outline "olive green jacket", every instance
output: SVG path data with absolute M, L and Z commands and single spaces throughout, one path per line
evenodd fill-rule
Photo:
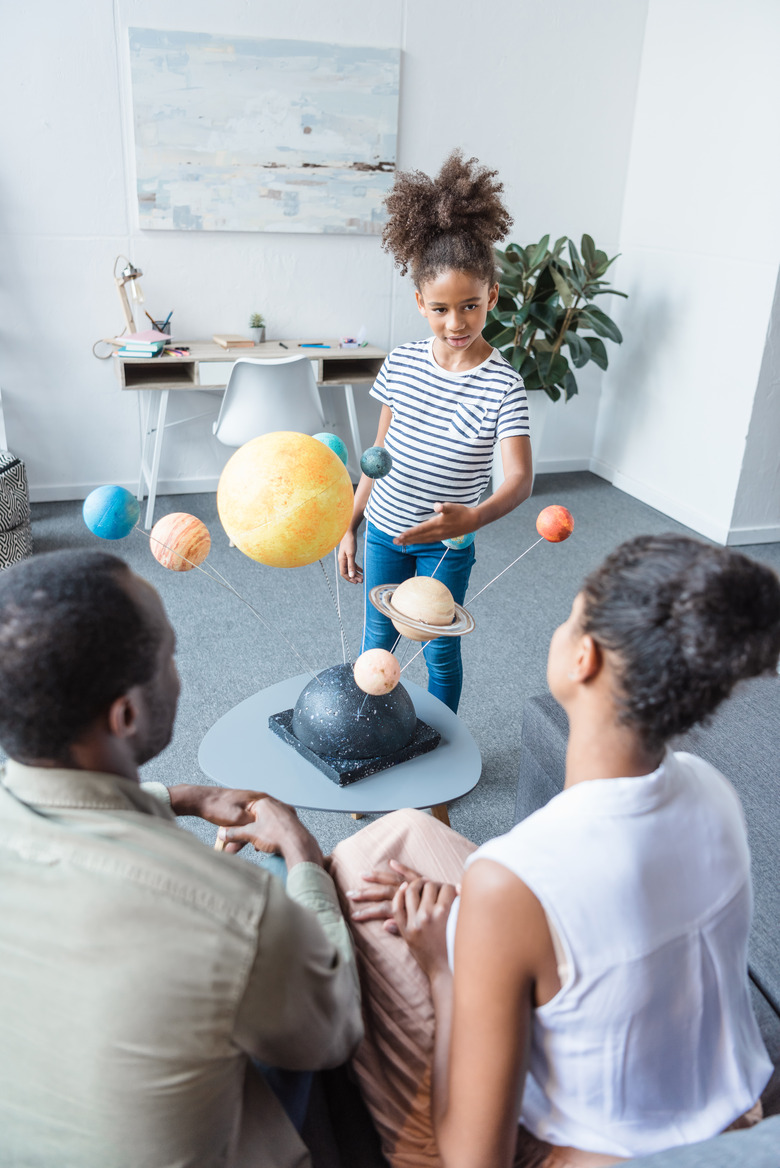
M 347 1059 L 362 1036 L 358 987 L 349 937 L 330 877 L 314 864 L 298 864 L 290 871 L 287 889 L 260 867 L 212 850 L 178 826 L 170 809 L 135 782 L 107 774 L 26 767 L 9 761 L 0 776 L 0 1165 L 29 1168 L 224 1168 L 304 1168 L 310 1157 L 276 1099 L 247 1057 L 292 1070 L 335 1066 Z

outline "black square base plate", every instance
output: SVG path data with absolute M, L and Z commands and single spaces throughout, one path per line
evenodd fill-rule
M 362 759 L 350 759 L 318 755 L 302 743 L 292 731 L 293 708 L 269 716 L 269 728 L 273 732 L 331 780 L 342 787 L 433 750 L 439 744 L 441 737 L 439 732 L 418 718 L 414 735 L 407 746 L 387 756 Z

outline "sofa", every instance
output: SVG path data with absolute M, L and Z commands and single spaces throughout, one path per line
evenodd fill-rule
M 762 1097 L 766 1119 L 756 1127 L 630 1162 L 649 1168 L 780 1168 L 780 830 L 780 677 L 757 678 L 741 684 L 708 722 L 675 739 L 672 745 L 706 759 L 732 781 L 745 811 L 752 862 L 754 893 L 754 912 L 749 951 L 749 979 L 754 1008 L 775 1071 Z M 518 822 L 553 798 L 563 788 L 568 730 L 566 714 L 550 694 L 529 698 L 524 707 L 520 746 L 520 762 L 515 818 Z

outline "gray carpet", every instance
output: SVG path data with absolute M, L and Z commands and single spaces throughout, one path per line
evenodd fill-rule
M 522 707 L 526 697 L 544 691 L 547 649 L 553 629 L 565 618 L 582 578 L 618 543 L 638 533 L 688 530 L 588 473 L 539 475 L 531 501 L 477 535 L 477 557 L 469 591 L 472 596 L 536 539 L 535 520 L 540 509 L 553 502 L 567 505 L 575 517 L 575 534 L 562 545 L 540 544 L 473 603 L 476 631 L 463 640 L 465 683 L 459 712 L 478 743 L 483 759 L 482 778 L 474 791 L 450 806 L 451 825 L 477 843 L 508 829 L 512 823 Z M 177 635 L 182 692 L 174 739 L 166 751 L 144 768 L 144 778 L 174 783 L 206 781 L 197 766 L 197 747 L 208 728 L 224 713 L 256 690 L 305 670 L 277 630 L 283 631 L 309 666 L 315 671 L 342 660 L 336 611 L 319 565 L 283 571 L 257 564 L 230 547 L 217 518 L 214 494 L 159 497 L 155 516 L 185 510 L 205 520 L 213 539 L 210 561 L 273 626 L 266 629 L 241 603 L 196 571 L 175 574 L 157 565 L 140 533 L 114 545 L 100 541 L 84 528 L 79 502 L 34 504 L 33 529 L 36 552 L 75 547 L 99 547 L 116 552 L 160 591 Z M 365 825 L 341 814 L 302 812 L 302 817 L 327 853 L 342 837 Z M 353 653 L 357 652 L 362 624 L 362 589 L 341 583 L 342 614 Z M 742 549 L 779 569 L 780 544 Z M 182 823 L 212 844 L 216 829 L 193 819 Z M 425 686 L 425 667 L 421 655 L 404 675 Z M 257 788 L 263 787 L 263 759 L 258 759 Z M 326 563 L 333 584 L 333 558 Z

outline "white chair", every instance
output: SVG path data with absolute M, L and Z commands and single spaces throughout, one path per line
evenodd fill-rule
M 233 365 L 213 433 L 220 442 L 231 447 L 237 447 L 265 433 L 287 430 L 313 434 L 323 429 L 322 407 L 310 357 L 297 355 L 286 358 L 241 358 Z

